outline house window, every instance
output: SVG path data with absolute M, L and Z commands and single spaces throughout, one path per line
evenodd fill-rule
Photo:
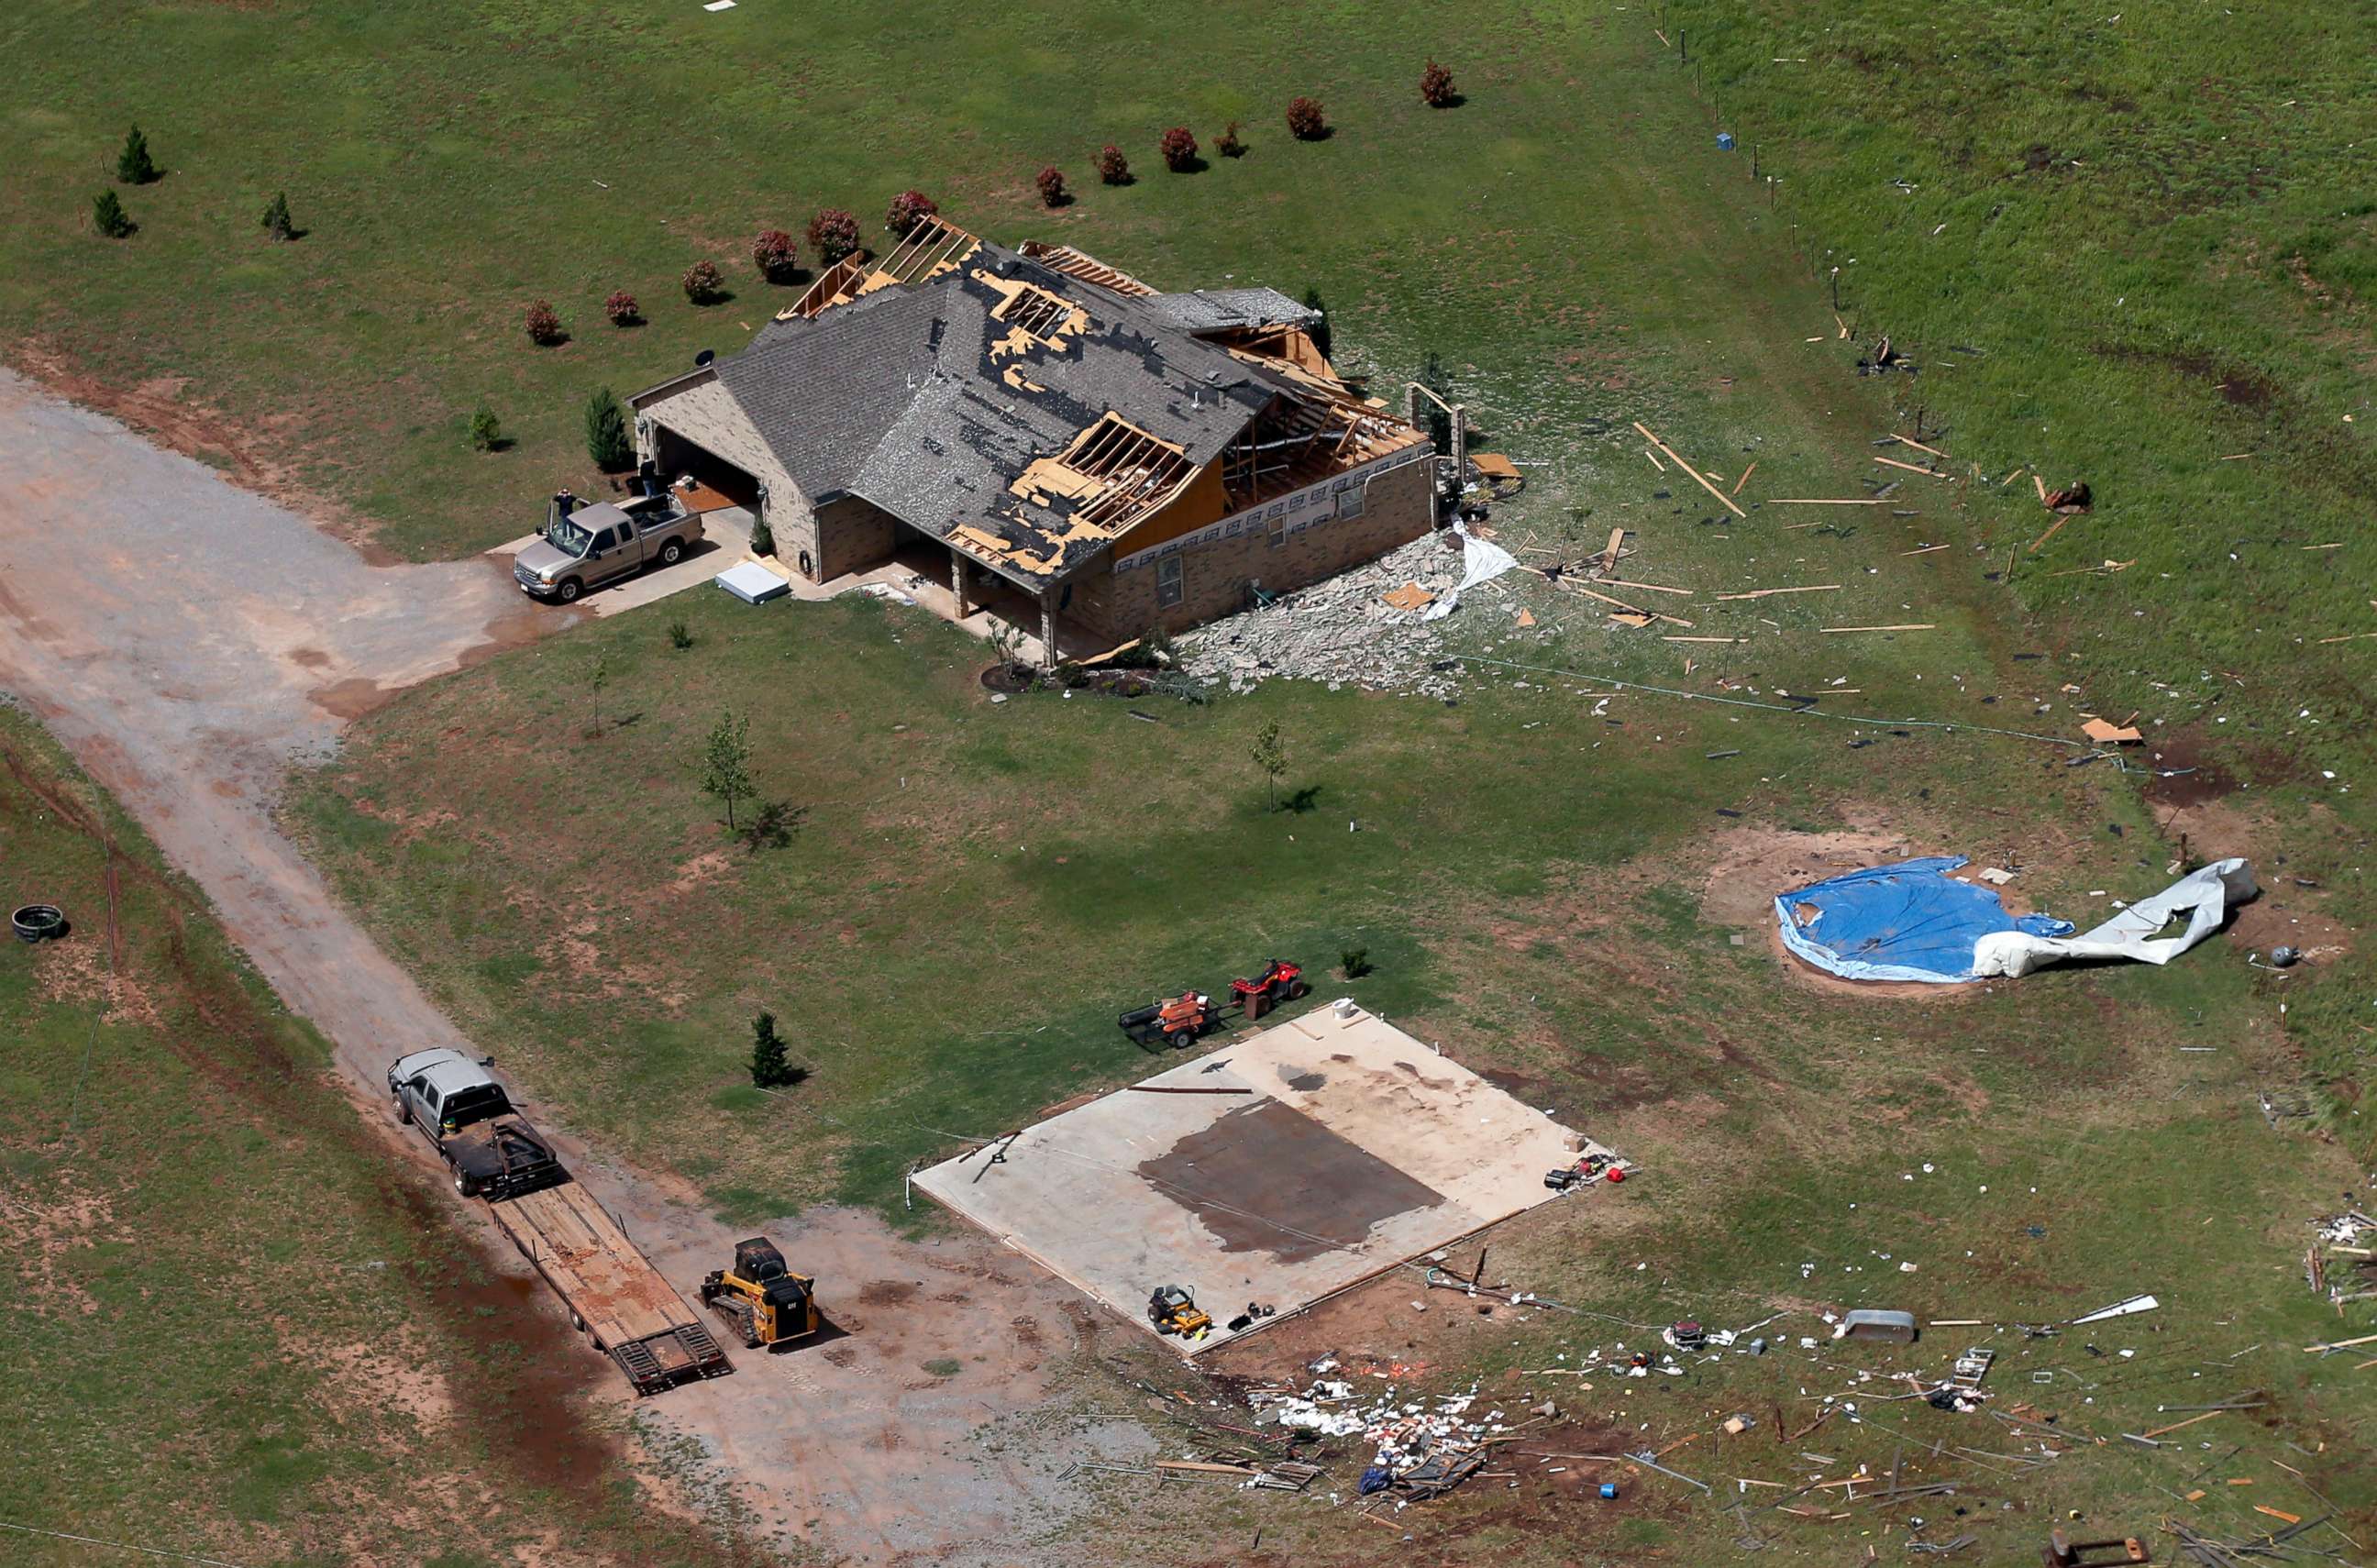
M 1366 508 L 1366 484 L 1356 484 L 1338 493 L 1336 516 L 1339 521 L 1357 520 L 1364 515 Z
M 1155 583 L 1156 602 L 1159 608 L 1176 607 L 1182 604 L 1185 596 L 1183 558 L 1175 555 L 1157 562 Z
M 1287 526 L 1284 513 L 1280 513 L 1272 518 L 1270 531 L 1270 544 L 1272 547 L 1280 547 L 1285 544 L 1287 536 Z

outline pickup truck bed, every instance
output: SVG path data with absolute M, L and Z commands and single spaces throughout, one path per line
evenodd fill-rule
M 724 1351 L 687 1304 L 638 1250 L 604 1208 L 579 1183 L 570 1180 L 489 1205 L 496 1224 L 567 1304 L 597 1349 L 610 1356 L 640 1394 L 651 1394 L 689 1380 L 726 1375 L 734 1370 Z

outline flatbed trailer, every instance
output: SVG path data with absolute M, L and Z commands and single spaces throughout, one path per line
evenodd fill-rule
M 489 1204 L 496 1224 L 570 1310 L 574 1324 L 585 1332 L 596 1349 L 611 1358 L 639 1394 L 653 1394 L 685 1382 L 725 1375 L 735 1370 L 725 1352 L 697 1314 L 631 1242 L 621 1227 L 580 1183 L 569 1181 Z

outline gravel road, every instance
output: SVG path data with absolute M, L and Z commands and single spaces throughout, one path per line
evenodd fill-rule
M 405 687 L 567 627 L 575 615 L 525 602 L 500 559 L 377 567 L 294 513 L 0 369 L 0 689 L 34 712 L 213 901 L 226 928 L 287 1003 L 319 1026 L 366 1116 L 379 1118 L 384 1064 L 403 1049 L 471 1044 L 352 919 L 270 816 L 284 774 L 330 754 L 344 724 Z M 767 1530 L 853 1561 L 1012 1562 L 1088 1502 L 1057 1476 L 1073 1458 L 1124 1457 L 1149 1441 L 1127 1422 L 1034 1421 L 1029 1459 L 997 1432 L 1057 1393 L 1096 1327 L 1074 1296 L 1013 1254 L 970 1235 L 910 1244 L 865 1214 L 821 1210 L 771 1228 L 799 1265 L 814 1271 L 842 1337 L 776 1356 L 736 1350 L 735 1376 L 660 1396 L 637 1407 L 658 1430 L 694 1438 Z M 554 1127 L 564 1156 L 687 1299 L 736 1239 L 675 1183 L 608 1162 Z M 588 1353 L 593 1397 L 625 1398 L 623 1384 Z M 456 1203 L 453 1217 L 496 1245 L 484 1214 Z M 948 1379 L 920 1370 L 946 1357 L 963 1365 Z M 414 1144 L 391 1143 L 391 1157 L 428 1158 Z

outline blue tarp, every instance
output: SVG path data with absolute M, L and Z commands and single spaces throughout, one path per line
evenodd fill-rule
M 1994 890 L 1949 878 L 1946 873 L 1968 864 L 1963 856 L 1933 856 L 1855 871 L 1780 894 L 1775 903 L 1782 940 L 1795 955 L 1827 972 L 1852 979 L 1957 983 L 1981 978 L 1975 966 L 1975 943 L 1989 933 L 2015 931 L 2037 937 L 2061 938 L 2074 932 L 2072 923 L 2044 915 L 2012 916 Z

